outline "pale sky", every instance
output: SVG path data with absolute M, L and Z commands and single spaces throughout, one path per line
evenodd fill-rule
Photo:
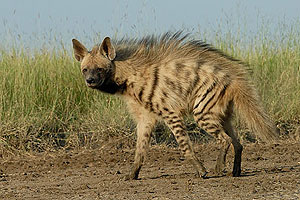
M 0 35 L 3 43 L 7 44 L 22 40 L 25 45 L 35 45 L 50 38 L 56 37 L 58 41 L 68 41 L 74 37 L 90 42 L 95 39 L 96 35 L 100 38 L 107 36 L 122 36 L 126 35 L 131 36 L 139 36 L 147 34 L 158 34 L 170 30 L 187 29 L 193 32 L 206 29 L 211 31 L 218 30 L 224 28 L 236 30 L 237 24 L 242 24 L 246 23 L 250 33 L 251 32 L 259 31 L 259 23 L 261 16 L 267 20 L 267 23 L 275 24 L 283 20 L 287 22 L 292 21 L 299 20 L 300 16 L 300 0 L 186 0 L 108 0 L 106 1 L 100 0 L 0 0 Z

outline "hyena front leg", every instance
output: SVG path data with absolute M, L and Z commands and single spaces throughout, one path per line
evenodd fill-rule
M 138 176 L 148 150 L 152 131 L 156 121 L 155 118 L 150 118 L 152 117 L 146 115 L 144 116 L 139 116 L 137 120 L 138 120 L 137 125 L 137 139 L 135 157 L 134 163 L 129 173 L 125 178 L 125 180 L 139 179 L 138 178 Z
M 163 118 L 165 122 L 171 130 L 175 137 L 180 149 L 182 153 L 185 157 L 194 167 L 198 176 L 204 178 L 205 178 L 207 173 L 206 169 L 203 164 L 196 156 L 193 149 L 192 144 L 189 137 L 184 128 L 183 119 L 178 115 L 173 112 L 170 112 L 169 114 L 163 117 Z

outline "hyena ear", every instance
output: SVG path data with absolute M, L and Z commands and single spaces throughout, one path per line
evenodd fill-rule
M 103 41 L 100 47 L 100 53 L 105 56 L 110 60 L 111 60 L 111 61 L 115 59 L 116 55 L 115 49 L 111 42 L 110 38 L 108 37 L 106 37 Z
M 79 60 L 77 61 L 81 62 L 83 58 L 87 55 L 88 51 L 78 40 L 74 39 L 72 39 L 74 53 L 76 60 Z

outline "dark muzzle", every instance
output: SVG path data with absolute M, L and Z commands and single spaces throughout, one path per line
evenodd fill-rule
M 91 77 L 87 79 L 86 78 L 86 82 L 89 84 L 93 84 L 96 83 L 95 79 Z

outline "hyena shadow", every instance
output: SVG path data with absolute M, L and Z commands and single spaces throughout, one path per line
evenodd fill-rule
M 300 164 L 296 164 L 298 165 L 279 166 L 266 167 L 247 169 L 246 167 L 241 173 L 241 177 L 245 177 L 258 176 L 262 174 L 281 174 L 293 172 L 300 172 Z
M 256 168 L 245 168 L 245 169 L 241 171 L 241 175 L 238 177 L 234 177 L 237 178 L 256 177 L 262 175 L 283 174 L 294 172 L 300 172 L 300 164 L 297 165 L 281 166 L 266 167 Z M 173 174 L 171 173 L 163 174 L 155 176 L 148 176 L 141 178 L 145 180 L 149 179 L 153 180 L 158 179 L 179 179 L 190 178 L 196 175 L 192 172 L 178 172 Z M 221 174 L 208 173 L 205 179 L 218 179 L 223 178 L 232 177 L 231 173 L 225 171 L 224 174 L 220 175 Z

